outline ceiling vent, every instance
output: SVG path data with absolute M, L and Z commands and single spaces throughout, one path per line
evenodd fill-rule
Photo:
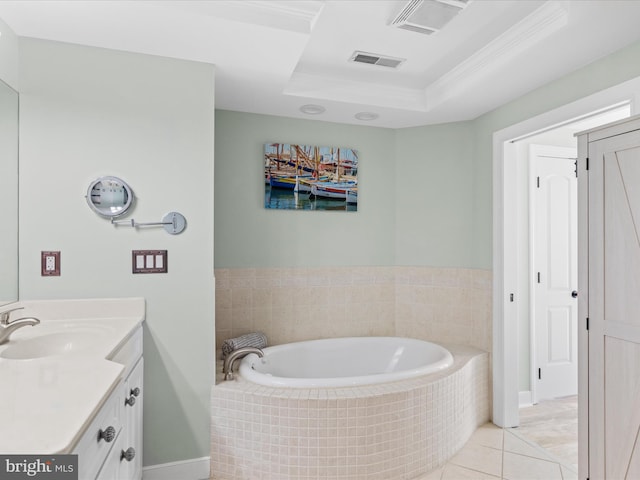
M 410 31 L 429 35 L 438 32 L 460 12 L 466 7 L 470 0 L 410 0 L 392 21 L 391 26 Z
M 392 68 L 396 68 L 407 59 L 397 58 L 375 54 L 357 51 L 352 54 L 349 60 L 356 63 L 362 63 Z

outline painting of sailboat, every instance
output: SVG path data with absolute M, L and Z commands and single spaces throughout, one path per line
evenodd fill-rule
M 264 149 L 265 209 L 296 209 L 357 211 L 357 196 L 359 159 L 357 151 L 351 148 L 339 147 L 326 147 L 280 143 L 266 143 Z

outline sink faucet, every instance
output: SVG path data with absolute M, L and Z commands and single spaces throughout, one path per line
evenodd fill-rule
M 259 357 L 262 358 L 264 357 L 264 353 L 261 349 L 253 347 L 242 347 L 232 352 L 225 358 L 223 366 L 224 380 L 233 380 L 233 370 L 234 362 L 238 359 L 244 357 L 249 354 L 254 353 Z
M 39 319 L 32 317 L 25 317 L 10 321 L 10 314 L 11 312 L 23 309 L 25 307 L 16 307 L 0 312 L 0 345 L 7 342 L 11 334 L 16 330 L 24 326 L 29 325 L 33 326 L 40 323 Z

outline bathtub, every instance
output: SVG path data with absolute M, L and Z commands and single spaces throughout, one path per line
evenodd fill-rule
M 438 345 L 411 339 L 383 338 L 364 339 L 336 339 L 295 343 L 265 349 L 265 364 L 256 356 L 246 357 L 235 380 L 220 382 L 211 389 L 211 478 L 218 480 L 246 480 L 250 479 L 293 480 L 321 478 L 335 480 L 396 480 L 417 478 L 442 465 L 459 451 L 477 427 L 489 420 L 489 353 L 470 347 L 448 345 L 446 349 Z
M 263 359 L 254 354 L 249 355 L 242 360 L 239 370 L 240 375 L 248 381 L 262 385 L 278 387 L 317 388 L 330 388 L 376 384 L 417 377 L 446 369 L 453 364 L 453 358 L 450 352 L 440 345 L 416 339 L 392 337 L 353 337 L 349 338 L 326 339 L 300 342 L 265 348 Z

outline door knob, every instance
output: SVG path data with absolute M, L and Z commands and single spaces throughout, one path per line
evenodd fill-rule
M 575 289 L 571 294 L 572 298 L 577 298 L 578 294 L 578 293 Z

